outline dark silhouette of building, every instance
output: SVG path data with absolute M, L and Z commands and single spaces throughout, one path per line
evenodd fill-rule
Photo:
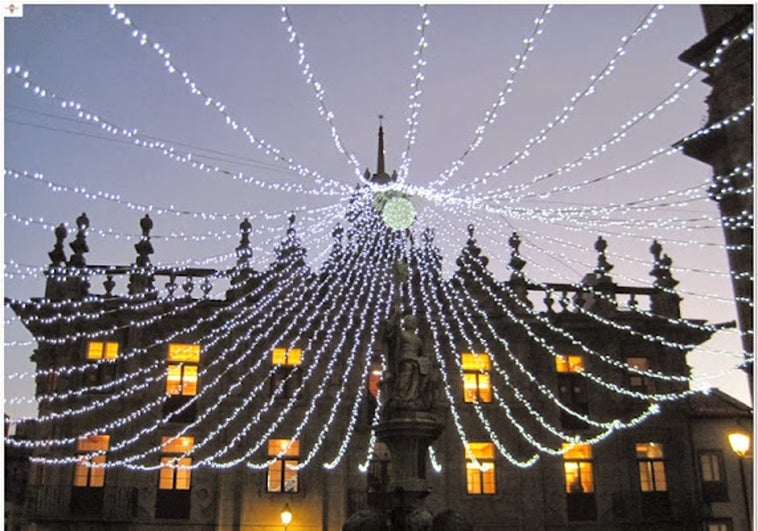
M 252 224 L 242 221 L 237 265 L 230 270 L 157 268 L 150 263 L 152 221 L 145 215 L 133 265 L 90 265 L 86 263 L 88 218 L 80 215 L 69 257 L 65 252 L 66 229 L 56 228 L 44 299 L 7 301 L 39 342 L 33 356 L 40 421 L 25 425 L 31 444 L 7 437 L 5 450 L 28 448 L 34 459 L 21 504 L 13 507 L 13 517 L 23 529 L 189 529 L 259 530 L 280 528 L 284 505 L 294 516 L 288 530 L 337 530 L 352 515 L 380 503 L 389 488 L 393 458 L 385 444 L 375 444 L 366 472 L 361 472 L 376 412 L 383 353 L 375 323 L 384 323 L 383 309 L 393 296 L 390 269 L 401 259 L 408 265 L 407 285 L 394 295 L 418 317 L 418 336 L 442 378 L 437 401 L 456 404 L 446 410 L 446 426 L 432 447 L 442 470 L 435 473 L 426 459 L 418 459 L 432 490 L 424 503 L 435 515 L 435 529 L 461 528 L 466 520 L 477 530 L 561 529 L 746 531 L 740 486 L 726 433 L 751 422 L 752 410 L 720 393 L 668 400 L 687 392 L 687 352 L 707 340 L 718 327 L 681 317 L 670 260 L 656 241 L 651 248 L 653 285 L 646 287 L 620 286 L 613 280 L 602 237 L 596 242 L 597 266 L 578 284 L 536 284 L 526 279 L 518 235 L 510 237 L 512 277 L 501 281 L 491 274 L 472 227 L 452 278 L 442 278 L 440 256 L 428 229 L 419 245 L 408 240 L 408 232 L 385 227 L 365 183 L 356 191 L 346 230 L 337 227 L 329 256 L 316 272 L 308 268 L 293 217 L 269 267 L 259 272 L 250 265 Z M 392 182 L 384 170 L 380 135 L 379 172 L 366 178 Z M 216 284 L 224 285 L 221 297 L 212 296 Z M 572 436 L 595 444 L 564 442 Z M 620 427 L 646 419 L 628 430 Z
M 738 39 L 719 54 L 715 53 L 722 45 L 752 26 L 754 4 L 731 4 L 727 5 L 703 5 L 702 10 L 707 36 L 680 55 L 680 60 L 702 70 L 709 75 L 703 81 L 713 88 L 706 100 L 708 107 L 708 118 L 706 126 L 716 124 L 747 109 L 746 117 L 708 134 L 689 140 L 683 145 L 684 153 L 711 166 L 714 172 L 711 197 L 718 202 L 731 272 L 739 324 L 743 339 L 742 344 L 746 359 L 745 368 L 748 375 L 751 397 L 753 392 L 753 347 L 754 343 L 753 278 L 753 227 L 754 221 L 753 166 L 753 109 L 748 107 L 754 100 L 753 55 L 754 39 Z

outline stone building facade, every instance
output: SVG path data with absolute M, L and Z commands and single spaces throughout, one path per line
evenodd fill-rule
M 10 304 L 39 342 L 33 354 L 40 417 L 29 440 L 54 442 L 31 445 L 32 462 L 22 502 L 13 509 L 14 529 L 140 530 L 162 529 L 258 531 L 282 529 L 281 513 L 286 506 L 293 516 L 287 530 L 339 530 L 350 516 L 398 493 L 388 492 L 394 457 L 378 443 L 363 473 L 376 407 L 384 351 L 377 330 L 358 326 L 391 288 L 383 244 L 403 241 L 404 231 L 391 231 L 355 232 L 355 225 L 380 223 L 376 215 L 352 218 L 350 229 L 336 229 L 330 254 L 318 272 L 307 268 L 293 217 L 271 265 L 261 272 L 251 268 L 250 223 L 241 222 L 237 266 L 231 270 L 156 268 L 150 264 L 152 220 L 144 216 L 134 265 L 87 265 L 87 216 L 81 215 L 67 256 L 65 228 L 57 228 L 44 298 Z M 650 287 L 620 286 L 614 281 L 602 238 L 596 243 L 597 267 L 578 284 L 534 284 L 525 279 L 517 234 L 510 238 L 512 277 L 496 280 L 471 228 L 452 278 L 443 279 L 431 232 L 407 250 L 408 279 L 399 296 L 406 308 L 416 307 L 422 352 L 430 353 L 450 395 L 442 399 L 445 427 L 432 446 L 436 460 L 419 462 L 431 490 L 424 502 L 431 514 L 457 514 L 478 530 L 665 530 L 746 531 L 741 492 L 725 435 L 753 417 L 750 409 L 730 401 L 715 421 L 706 412 L 724 397 L 695 395 L 681 401 L 644 399 L 686 393 L 687 351 L 706 340 L 719 327 L 681 317 L 669 256 L 653 243 Z M 376 286 L 357 281 L 347 297 L 338 287 L 354 283 L 356 253 L 374 267 Z M 597 439 L 596 444 L 563 446 L 547 426 L 565 435 Z M 291 468 L 309 459 L 309 450 L 320 444 L 324 457 L 299 470 Z M 361 353 L 369 371 L 354 371 L 351 352 Z M 530 462 L 538 446 L 562 450 Z M 633 429 L 618 429 L 621 423 L 649 416 Z M 334 409 L 347 390 L 364 389 Z M 438 518 L 433 529 L 449 529 L 450 520 Z M 343 447 L 346 426 L 353 431 L 349 447 Z M 602 354 L 602 360 L 586 354 L 578 344 Z M 215 284 L 227 282 L 221 296 L 213 296 Z M 334 330 L 357 330 L 349 339 Z M 609 385 L 599 386 L 586 376 L 593 375 Z M 312 311 L 297 313 L 305 304 L 316 304 Z M 506 443 L 505 453 L 494 446 L 494 440 Z M 342 456 L 334 467 L 325 456 Z M 465 448 L 458 427 L 468 435 Z

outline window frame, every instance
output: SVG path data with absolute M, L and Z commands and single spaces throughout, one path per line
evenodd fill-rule
M 493 402 L 492 378 L 492 369 L 491 354 L 484 352 L 461 352 L 460 357 L 463 382 L 463 399 L 464 403 L 474 403 L 487 404 Z M 470 367 L 467 367 L 467 358 L 470 358 Z M 479 363 L 478 360 L 485 360 L 485 363 Z M 473 379 L 473 386 L 469 385 L 472 379 Z
M 169 343 L 167 351 L 166 388 L 165 390 L 166 394 L 172 397 L 187 397 L 196 396 L 199 388 L 199 367 L 202 351 L 202 346 L 198 343 Z M 184 353 L 189 350 L 189 355 Z
M 302 361 L 302 350 L 296 347 L 290 348 L 276 347 L 271 350 L 271 361 L 272 369 L 270 389 L 270 396 L 277 399 L 283 399 L 300 398 L 302 392 L 296 393 L 302 383 L 302 376 L 300 368 Z M 290 355 L 296 358 L 290 361 Z
M 637 465 L 638 477 L 640 492 L 644 494 L 651 493 L 666 493 L 669 491 L 668 484 L 668 474 L 666 464 L 666 456 L 663 444 L 656 441 L 649 441 L 635 443 L 635 450 Z M 642 445 L 655 445 L 661 447 L 661 456 L 641 456 L 639 447 Z M 643 466 L 648 475 L 648 479 L 643 482 Z M 662 470 L 662 480 L 659 474 Z M 660 464 L 660 467 L 656 467 L 655 464 Z M 644 488 L 647 484 L 650 488 Z
M 161 457 L 158 478 L 158 491 L 165 491 L 173 492 L 184 491 L 190 491 L 192 486 L 192 468 L 178 468 L 192 466 L 192 457 L 188 455 L 192 450 L 194 446 L 194 437 L 190 436 L 163 436 L 161 444 Z M 179 486 L 179 481 L 186 482 L 186 486 Z M 166 487 L 166 481 L 170 482 L 171 487 Z
M 106 434 L 92 434 L 78 437 L 76 445 L 77 461 L 74 466 L 72 486 L 79 488 L 102 488 L 105 484 L 105 466 L 92 466 L 95 465 L 104 465 L 107 461 L 107 454 L 110 443 L 110 435 Z M 91 441 L 89 437 L 95 437 L 97 441 Z
M 465 442 L 464 454 L 465 460 L 466 482 L 466 494 L 472 496 L 491 496 L 497 494 L 497 472 L 495 448 L 493 442 L 481 441 Z M 474 459 L 479 463 L 479 467 L 475 466 Z M 475 484 L 478 488 L 476 490 L 472 489 Z M 485 470 L 481 469 L 490 466 Z
M 294 470 L 287 468 L 287 465 L 295 465 L 299 464 L 299 451 L 300 441 L 287 439 L 269 439 L 268 444 L 268 457 L 276 459 L 266 469 L 266 492 L 270 494 L 297 494 L 300 490 L 300 475 L 299 470 Z M 272 474 L 277 474 L 278 488 L 272 488 Z M 289 444 L 289 447 L 285 453 L 279 456 L 280 450 L 276 450 L 276 446 L 283 448 Z M 294 489 L 287 489 L 288 480 L 294 479 Z
M 728 485 L 727 483 L 726 470 L 723 451 L 718 449 L 701 449 L 697 451 L 698 475 L 700 482 L 700 486 L 703 497 L 706 502 L 726 502 L 730 501 Z M 709 469 L 716 472 L 718 479 L 706 479 L 703 457 L 709 457 L 710 464 Z

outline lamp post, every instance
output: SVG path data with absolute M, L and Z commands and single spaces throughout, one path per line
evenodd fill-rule
M 292 512 L 288 503 L 285 504 L 280 514 L 281 520 L 284 527 L 286 531 L 292 520 L 293 516 Z
M 740 473 L 742 490 L 746 516 L 748 525 L 748 529 L 752 529 L 752 524 L 750 514 L 750 504 L 747 491 L 747 484 L 744 469 L 743 459 L 748 455 L 751 440 L 749 435 L 743 432 L 733 432 L 728 435 L 729 442 L 732 450 L 738 457 L 738 461 Z

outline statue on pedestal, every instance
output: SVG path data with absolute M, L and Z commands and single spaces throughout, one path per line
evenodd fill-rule
M 407 263 L 397 262 L 392 266 L 396 287 L 396 293 L 393 308 L 393 313 L 385 325 L 384 338 L 387 348 L 387 354 L 389 375 L 385 377 L 382 387 L 387 394 L 386 403 L 388 408 L 428 411 L 434 406 L 434 397 L 436 390 L 436 380 L 432 378 L 432 361 L 424 350 L 422 341 L 418 334 L 418 325 L 416 317 L 410 314 L 402 315 L 401 285 L 408 279 Z

